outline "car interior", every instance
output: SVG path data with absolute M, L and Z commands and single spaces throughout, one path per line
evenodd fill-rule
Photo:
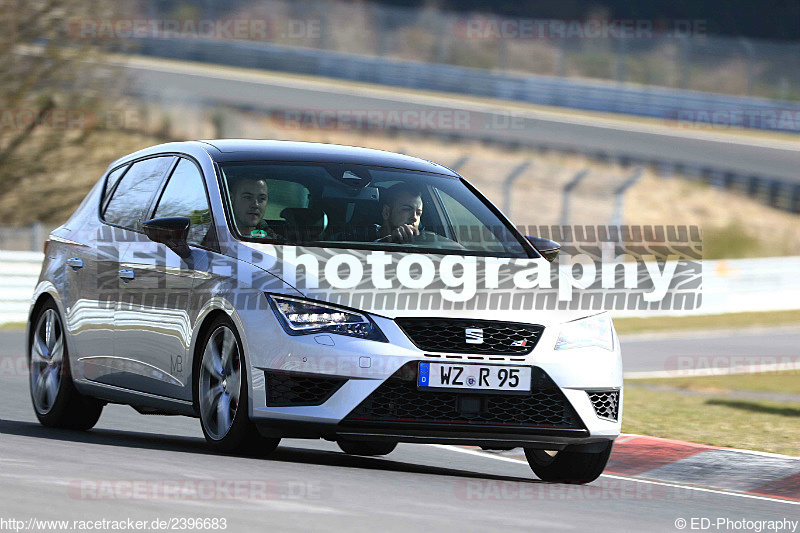
M 320 179 L 321 167 L 306 167 L 309 173 L 297 175 L 297 167 L 280 167 L 281 179 L 266 178 L 269 198 L 263 221 L 285 242 L 306 242 L 348 240 L 372 241 L 371 235 L 375 226 L 383 223 L 381 212 L 382 201 L 388 188 L 401 180 L 348 180 L 346 171 L 343 179 Z M 258 166 L 258 173 L 253 174 L 254 168 L 243 167 L 226 170 L 226 177 L 237 179 L 248 176 L 258 177 L 263 176 L 264 166 Z M 443 225 L 437 221 L 435 209 L 423 209 L 420 228 L 437 227 L 440 233 L 444 232 Z M 423 206 L 432 206 L 434 201 L 429 187 L 422 187 Z

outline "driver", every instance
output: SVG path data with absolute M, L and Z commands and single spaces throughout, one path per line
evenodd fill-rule
M 254 236 L 263 238 L 274 239 L 277 235 L 266 223 L 263 218 L 268 201 L 268 187 L 265 179 L 256 177 L 243 177 L 234 181 L 231 185 L 231 203 L 234 221 L 240 233 L 246 237 Z
M 384 223 L 378 228 L 379 238 L 374 242 L 384 242 L 388 241 L 401 243 L 409 241 L 420 234 L 419 226 L 423 207 L 421 192 L 408 183 L 398 183 L 389 188 L 386 192 L 381 214 Z

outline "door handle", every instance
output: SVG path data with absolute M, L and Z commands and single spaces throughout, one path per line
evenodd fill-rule
M 134 279 L 135 277 L 134 271 L 130 269 L 121 269 L 123 270 L 119 270 L 119 276 L 123 281 L 127 282 Z
M 84 263 L 82 259 L 74 257 L 67 259 L 66 264 L 76 270 L 84 267 Z

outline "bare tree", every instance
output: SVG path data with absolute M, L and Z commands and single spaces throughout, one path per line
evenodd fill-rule
M 98 71 L 102 66 L 102 57 L 110 42 L 85 39 L 76 30 L 83 21 L 112 16 L 112 4 L 105 0 L 0 0 L 0 186 L 5 192 L 30 174 L 37 172 L 41 155 L 56 148 L 63 142 L 80 142 L 103 124 L 95 120 L 100 115 L 112 91 Z

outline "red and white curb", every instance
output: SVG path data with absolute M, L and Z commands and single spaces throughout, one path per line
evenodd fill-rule
M 800 502 L 800 458 L 782 455 L 713 446 L 654 437 L 624 434 L 616 440 L 612 454 L 604 473 L 686 485 L 725 490 Z M 524 458 L 519 448 L 501 455 Z

